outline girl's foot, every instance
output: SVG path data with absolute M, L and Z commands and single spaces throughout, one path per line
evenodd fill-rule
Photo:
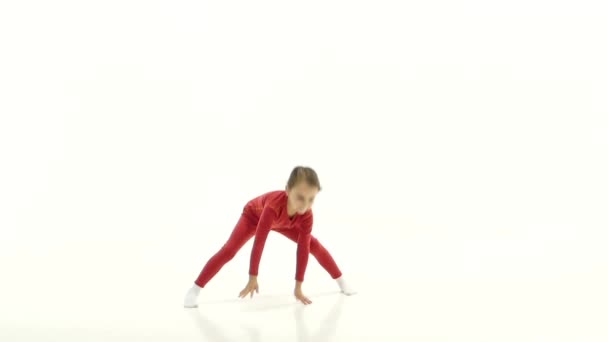
M 348 285 L 344 279 L 343 275 L 338 278 L 336 278 L 336 280 L 339 286 L 342 293 L 349 296 L 352 295 L 356 294 L 357 292 Z
M 200 291 L 201 287 L 197 286 L 199 285 L 194 284 L 191 289 L 189 289 L 184 299 L 184 307 L 187 308 L 194 308 L 198 307 L 197 301 Z

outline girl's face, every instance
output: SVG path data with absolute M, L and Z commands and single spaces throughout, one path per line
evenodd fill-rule
M 306 213 L 307 210 L 311 208 L 315 197 L 318 192 L 317 188 L 311 186 L 304 182 L 300 182 L 291 189 L 286 189 L 288 197 L 288 201 L 292 209 L 295 209 L 296 213 L 300 215 Z

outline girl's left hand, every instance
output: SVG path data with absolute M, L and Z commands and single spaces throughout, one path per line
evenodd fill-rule
M 259 294 L 259 286 L 257 282 L 257 277 L 250 276 L 250 278 L 247 284 L 244 289 L 240 292 L 239 297 L 239 298 L 243 298 L 250 294 L 250 298 L 252 298 L 254 293 L 254 291 Z
M 306 297 L 303 293 L 301 289 L 297 289 L 297 287 L 294 291 L 294 294 L 297 300 L 301 301 L 303 304 L 307 305 L 312 303 L 312 301 Z

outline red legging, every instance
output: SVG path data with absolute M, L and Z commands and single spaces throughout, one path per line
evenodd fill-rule
M 258 223 L 242 213 L 237 223 L 228 240 L 217 253 L 210 258 L 200 273 L 195 282 L 199 287 L 204 287 L 219 271 L 227 262 L 231 260 L 247 241 L 248 242 L 255 234 Z M 310 252 L 324 269 L 328 272 L 333 279 L 339 278 L 342 274 L 331 255 L 313 235 L 310 242 Z M 276 229 L 275 231 L 280 233 L 297 243 L 298 232 L 293 229 Z

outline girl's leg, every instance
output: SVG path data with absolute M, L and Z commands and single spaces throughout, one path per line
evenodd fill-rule
M 256 223 L 244 214 L 241 214 L 241 216 L 227 241 L 216 254 L 211 257 L 206 264 L 195 281 L 196 285 L 202 288 L 212 279 L 227 262 L 231 260 L 245 243 L 255 235 Z
M 312 235 L 310 243 L 310 252 L 316 259 L 319 263 L 330 275 L 334 279 L 341 277 L 342 273 L 335 261 L 327 249 Z M 291 240 L 297 243 L 298 232 L 292 229 L 277 229 L 276 231 L 282 234 Z
M 358 293 L 348 285 L 344 279 L 341 272 L 333 258 L 327 249 L 312 235 L 310 245 L 310 253 L 316 258 L 319 263 L 330 275 L 334 279 L 335 279 L 342 293 L 346 295 L 352 295 Z M 276 231 L 282 234 L 291 240 L 297 243 L 298 232 L 291 229 L 277 229 Z

